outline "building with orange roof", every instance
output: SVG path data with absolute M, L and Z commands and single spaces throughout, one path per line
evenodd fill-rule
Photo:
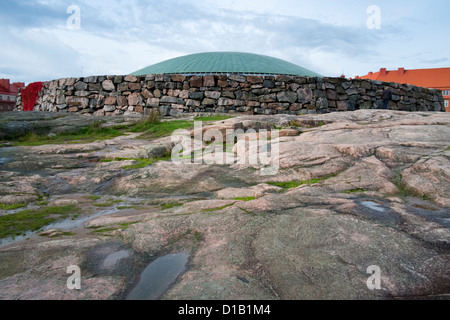
M 381 71 L 374 73 L 370 71 L 368 75 L 358 78 L 389 82 L 393 82 L 403 84 L 408 84 L 417 86 L 442 90 L 444 98 L 444 104 L 447 112 L 450 112 L 450 68 L 421 69 L 407 70 L 404 67 L 394 71 L 388 71 L 385 67 L 379 70 Z
M 0 79 L 0 112 L 11 111 L 13 111 L 15 107 L 17 95 L 19 89 L 25 87 L 25 84 L 20 82 L 12 83 L 11 84 L 9 79 Z

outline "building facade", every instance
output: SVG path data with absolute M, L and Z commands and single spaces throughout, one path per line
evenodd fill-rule
M 10 79 L 0 79 L 0 112 L 13 111 L 15 107 L 17 96 L 18 90 L 21 88 L 25 87 L 25 85 L 26 84 L 17 82 L 18 83 L 10 83 Z
M 375 73 L 371 72 L 367 75 L 359 78 L 388 82 L 394 82 L 402 84 L 407 84 L 441 90 L 443 94 L 445 107 L 447 112 L 450 112 L 450 68 L 421 69 L 407 70 L 404 67 L 394 71 L 389 71 L 385 68 L 381 68 L 380 71 Z

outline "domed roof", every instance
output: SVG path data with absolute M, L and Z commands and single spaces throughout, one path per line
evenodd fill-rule
M 176 58 L 161 62 L 132 73 L 132 75 L 165 74 L 182 74 L 187 75 L 210 74 L 249 74 L 272 75 L 287 75 L 302 76 L 321 77 L 321 75 L 289 62 L 276 58 L 263 55 L 246 53 L 232 52 L 209 52 L 189 55 Z

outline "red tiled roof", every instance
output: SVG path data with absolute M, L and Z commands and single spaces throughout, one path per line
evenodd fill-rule
M 378 72 L 374 73 L 370 73 L 367 75 L 360 78 L 363 79 L 367 79 L 388 82 L 394 82 L 404 84 L 409 84 L 423 87 L 439 89 L 450 89 L 450 68 L 421 69 L 411 70 L 406 70 L 402 67 L 394 71 L 387 71 L 386 69 L 382 69 Z

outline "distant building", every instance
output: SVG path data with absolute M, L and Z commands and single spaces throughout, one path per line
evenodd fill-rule
M 11 84 L 9 79 L 0 79 L 0 112 L 11 111 L 13 111 L 16 103 L 16 99 L 17 95 L 19 89 L 25 87 L 25 83 L 13 83 Z
M 442 90 L 444 98 L 445 107 L 447 112 L 450 112 L 450 68 L 421 69 L 407 70 L 403 68 L 393 71 L 389 71 L 385 68 L 381 68 L 380 71 L 375 73 L 371 72 L 367 75 L 359 78 L 364 79 L 376 80 L 386 82 L 394 82 L 404 84 L 409 84 L 424 87 Z

